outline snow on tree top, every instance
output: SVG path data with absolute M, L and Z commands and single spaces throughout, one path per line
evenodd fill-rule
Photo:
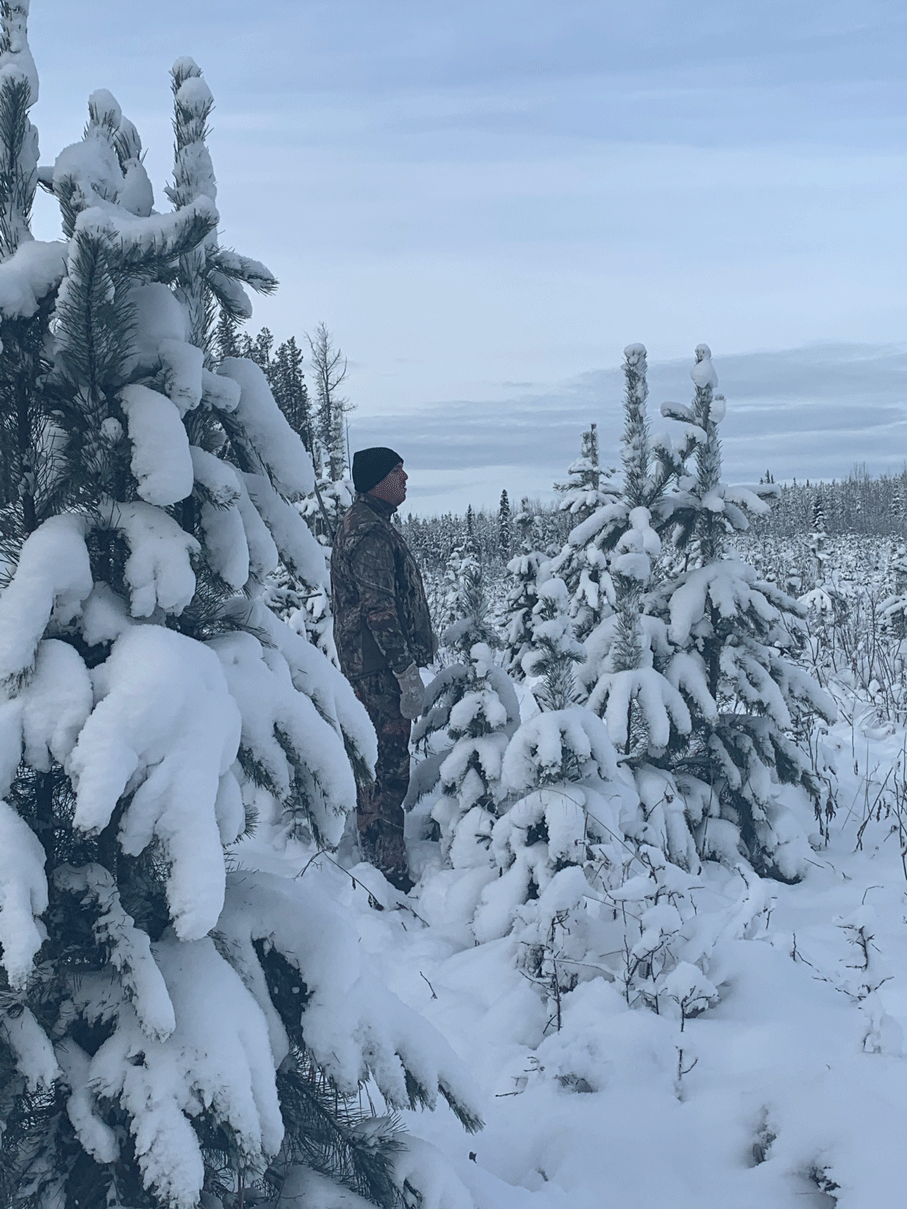
M 627 346 L 624 350 L 624 356 L 631 365 L 637 364 L 639 360 L 646 357 L 646 349 L 643 344 L 635 343 Z
M 185 55 L 177 58 L 174 62 L 171 69 L 171 74 L 176 77 L 185 77 L 200 74 L 201 70 L 196 62 L 191 56 Z
M 696 349 L 696 363 L 690 371 L 691 378 L 696 386 L 701 389 L 709 387 L 715 388 L 718 384 L 718 379 L 711 360 L 711 353 L 708 345 L 699 345 Z
M 118 129 L 122 122 L 122 109 L 113 94 L 108 89 L 99 89 L 90 94 L 88 104 L 90 114 L 93 122 L 99 126 L 105 126 L 111 129 Z M 96 134 L 96 132 L 89 130 L 89 134 Z
M 26 80 L 29 86 L 29 105 L 35 104 L 39 97 L 39 87 L 38 76 L 28 43 L 26 28 L 30 0 L 9 0 L 4 6 L 4 33 L 7 44 L 0 56 L 0 80 L 19 77 Z
M 213 97 L 209 87 L 203 78 L 199 75 L 190 75 L 182 83 L 176 93 L 176 100 L 181 106 L 198 111 L 202 111 L 213 104 Z

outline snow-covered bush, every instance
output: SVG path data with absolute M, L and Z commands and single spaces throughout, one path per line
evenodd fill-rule
M 472 932 L 480 944 L 510 935 L 517 942 L 517 962 L 545 999 L 550 1027 L 559 1028 L 562 998 L 580 983 L 600 976 L 619 986 L 628 1006 L 648 1008 L 683 1022 L 719 1001 L 719 991 L 709 977 L 714 947 L 719 939 L 758 935 L 767 908 L 757 875 L 738 865 L 745 886 L 741 898 L 730 903 L 705 896 L 682 811 L 682 801 L 667 775 L 621 768 L 603 721 L 581 704 L 541 712 L 521 724 L 504 755 L 501 783 L 505 799 L 490 835 L 498 875 L 482 887 L 472 919 Z M 693 870 L 672 858 L 679 852 Z

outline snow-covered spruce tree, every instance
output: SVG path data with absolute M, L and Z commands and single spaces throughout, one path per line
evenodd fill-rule
M 700 817 L 697 840 L 700 853 L 734 862 L 743 854 L 758 872 L 790 881 L 802 876 L 809 850 L 806 838 L 793 814 L 778 801 L 778 783 L 799 785 L 816 801 L 822 789 L 805 750 L 794 736 L 803 712 L 830 720 L 835 712 L 831 699 L 794 660 L 803 639 L 802 609 L 771 583 L 759 580 L 754 569 L 739 559 L 731 546 L 731 535 L 748 527 L 746 512 L 761 513 L 769 506 L 751 489 L 730 487 L 721 482 L 721 451 L 717 427 L 726 412 L 724 398 L 716 393 L 717 380 L 708 346 L 700 345 L 693 370 L 694 396 L 691 408 L 668 405 L 663 410 L 697 429 L 694 476 L 680 484 L 672 509 L 673 539 L 683 568 L 661 584 L 650 608 L 664 620 L 672 652 L 663 667 L 668 680 L 682 693 L 691 711 L 692 728 L 684 750 L 674 752 L 669 760 L 692 818 Z
M 367 767 L 374 743 L 350 689 L 317 652 L 278 621 L 262 600 L 262 582 L 281 551 L 307 540 L 290 500 L 311 489 L 311 467 L 254 366 L 238 360 L 210 369 L 192 300 L 204 296 L 197 278 L 219 260 L 209 241 L 218 219 L 211 197 L 198 193 L 167 215 L 155 215 L 134 129 L 108 93 L 94 95 L 85 136 L 42 175 L 61 203 L 66 240 L 50 248 L 20 239 L 0 263 L 0 336 L 13 365 L 40 356 L 42 373 L 21 380 L 32 490 L 4 503 L 12 565 L 0 597 L 0 1123 L 0 1202 L 39 1209 L 109 1206 L 192 1209 L 276 1198 L 288 1169 L 310 1170 L 381 1205 L 397 1204 L 392 1169 L 398 1138 L 385 1126 L 359 1130 L 351 1098 L 370 1073 L 392 1108 L 448 1098 L 470 1126 L 475 1124 L 446 1051 L 436 1060 L 420 1023 L 368 977 L 347 921 L 310 883 L 230 868 L 225 849 L 243 834 L 251 813 L 294 824 L 325 845 L 335 843 L 356 795 L 351 763 Z M 23 3 L 3 8 L 3 82 L 29 76 Z M 0 129 L 13 125 L 3 106 L 24 93 L 0 87 Z M 234 260 L 227 289 L 235 300 L 242 271 Z M 18 151 L 22 165 L 33 154 L 28 137 Z M 23 320 L 44 321 L 40 337 Z
M 639 796 L 639 817 L 624 824 L 635 842 L 663 851 L 667 858 L 690 870 L 698 864 L 693 838 L 684 814 L 684 801 L 665 768 L 669 751 L 684 749 L 691 727 L 690 712 L 682 694 L 665 674 L 671 650 L 664 621 L 650 614 L 649 597 L 661 574 L 662 543 L 655 526 L 665 530 L 673 513 L 664 488 L 681 463 L 672 448 L 662 441 L 653 451 L 647 415 L 646 349 L 637 343 L 625 349 L 625 418 L 622 446 L 623 479 L 618 498 L 600 510 L 594 521 L 593 545 L 606 557 L 612 609 L 585 641 L 586 662 L 579 672 L 587 687 L 589 707 L 605 719 L 610 736 L 634 776 Z
M 563 580 L 554 576 L 538 586 L 536 602 L 531 611 L 529 645 L 522 659 L 522 667 L 527 679 L 533 681 L 532 692 L 539 705 L 544 709 L 557 710 L 576 703 L 579 698 L 574 672 L 576 665 L 586 660 L 582 645 L 576 641 L 569 615 L 569 595 Z
M 839 620 L 846 613 L 847 605 L 837 586 L 830 566 L 825 512 L 821 498 L 817 496 L 812 509 L 812 525 L 808 540 L 809 564 L 808 588 L 796 597 L 799 603 L 806 611 L 808 636 L 809 662 L 822 682 L 828 684 L 828 673 L 835 668 L 836 632 Z
M 501 556 L 505 563 L 509 560 L 512 554 L 513 540 L 513 518 L 507 491 L 503 489 L 501 494 L 498 512 L 498 546 Z
M 652 632 L 643 616 L 645 592 L 651 587 L 662 543 L 653 526 L 653 516 L 664 519 L 664 489 L 667 477 L 661 466 L 653 466 L 647 413 L 646 350 L 639 344 L 626 347 L 624 354 L 625 397 L 624 402 L 625 418 L 621 449 L 623 478 L 619 496 L 598 512 L 593 543 L 605 555 L 613 609 L 586 643 L 591 665 L 586 674 L 592 709 L 607 716 L 612 736 L 626 756 L 647 746 L 651 736 L 660 750 L 667 746 L 671 724 L 690 725 L 685 709 L 676 692 L 653 667 Z
M 457 661 L 442 669 L 426 690 L 426 710 L 412 731 L 414 743 L 424 742 L 429 756 L 414 769 L 408 803 L 432 794 L 431 816 L 439 826 L 442 852 L 456 868 L 486 867 L 490 864 L 488 849 L 492 824 L 496 815 L 502 756 L 520 716 L 515 690 L 505 671 L 494 662 L 493 649 L 500 643 L 488 620 L 488 604 L 480 566 L 475 561 L 464 567 L 459 600 L 460 618 L 444 632 L 443 640 L 452 650 Z
M 452 625 L 464 616 L 464 608 L 473 609 L 473 602 L 464 607 L 464 594 L 467 584 L 474 584 L 482 599 L 477 606 L 481 613 L 480 631 L 493 635 L 494 630 L 489 611 L 489 602 L 483 585 L 484 573 L 480 547 L 476 537 L 471 506 L 467 508 L 465 529 L 449 550 L 443 563 L 443 572 L 432 604 L 432 613 L 440 632 L 442 647 L 447 647 L 447 635 Z
M 532 642 L 522 661 L 540 711 L 518 727 L 505 750 L 498 790 L 498 817 L 491 830 L 493 856 L 498 876 L 484 888 L 473 922 L 474 935 L 481 943 L 515 930 L 522 947 L 519 960 L 534 977 L 552 981 L 556 994 L 575 985 L 575 976 L 558 958 L 578 962 L 585 958 L 589 940 L 577 920 L 590 889 L 583 870 L 592 845 L 619 839 L 619 811 L 613 804 L 633 793 L 629 778 L 619 776 L 614 750 L 601 719 L 580 704 L 573 672 L 585 655 L 574 637 L 568 613 L 569 598 L 564 582 L 556 577 L 540 585 L 532 616 Z
M 507 747 L 501 768 L 499 816 L 492 827 L 491 848 L 498 876 L 486 879 L 471 919 L 473 935 L 481 943 L 509 935 L 516 941 L 516 960 L 546 1001 L 551 1029 L 560 1028 L 563 997 L 582 982 L 602 975 L 620 986 L 628 1004 L 645 1006 L 683 1021 L 717 1001 L 718 991 L 708 977 L 712 949 L 719 934 L 740 937 L 758 932 L 764 903 L 754 877 L 745 878 L 741 901 L 703 914 L 697 891 L 698 864 L 686 867 L 675 856 L 682 846 L 670 832 L 670 778 L 663 773 L 656 787 L 657 770 L 630 767 L 618 757 L 602 719 L 576 699 L 572 678 L 577 653 L 563 624 L 567 593 L 559 580 L 541 587 L 539 614 L 549 619 L 538 628 L 540 665 L 546 671 L 542 690 L 537 695 L 542 711 L 520 724 Z M 657 826 L 656 791 L 669 826 Z M 578 1085 L 564 1068 L 558 1078 L 567 1087 Z
M 571 597 L 570 613 L 577 639 L 582 642 L 610 610 L 607 558 L 597 537 L 616 495 L 612 470 L 602 470 L 599 462 L 597 428 L 594 424 L 583 435 L 581 457 L 569 467 L 567 483 L 554 484 L 561 495 L 560 507 L 571 515 L 576 521 L 559 553 L 550 561 L 542 573 L 545 578 L 556 576 L 564 579 Z
M 530 648 L 532 612 L 537 602 L 537 578 L 544 554 L 537 548 L 537 535 L 533 516 L 524 498 L 520 510 L 513 519 L 519 535 L 520 549 L 507 563 L 508 584 L 504 608 L 507 624 L 504 665 L 509 675 L 516 679 L 523 679 L 522 658 Z

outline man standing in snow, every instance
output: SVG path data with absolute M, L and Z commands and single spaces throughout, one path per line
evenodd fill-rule
M 357 815 L 361 855 L 376 865 L 396 888 L 406 891 L 411 887 L 403 835 L 403 801 L 409 784 L 409 743 L 412 720 L 420 716 L 424 692 L 419 669 L 432 660 L 436 647 L 420 571 L 399 530 L 391 524 L 392 515 L 405 498 L 407 477 L 400 455 L 384 446 L 355 452 L 352 469 L 356 498 L 345 515 L 333 546 L 331 572 L 335 640 L 341 667 L 370 716 L 379 740 L 375 782 L 359 790 Z

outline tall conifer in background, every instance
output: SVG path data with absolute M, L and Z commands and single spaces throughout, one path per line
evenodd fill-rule
M 277 346 L 270 368 L 269 382 L 276 401 L 291 427 L 301 438 L 307 450 L 311 453 L 312 445 L 311 414 L 308 390 L 303 371 L 303 354 L 294 336 Z
M 507 491 L 503 489 L 501 494 L 498 512 L 498 544 L 501 556 L 506 563 L 512 555 L 513 539 L 513 518 Z

